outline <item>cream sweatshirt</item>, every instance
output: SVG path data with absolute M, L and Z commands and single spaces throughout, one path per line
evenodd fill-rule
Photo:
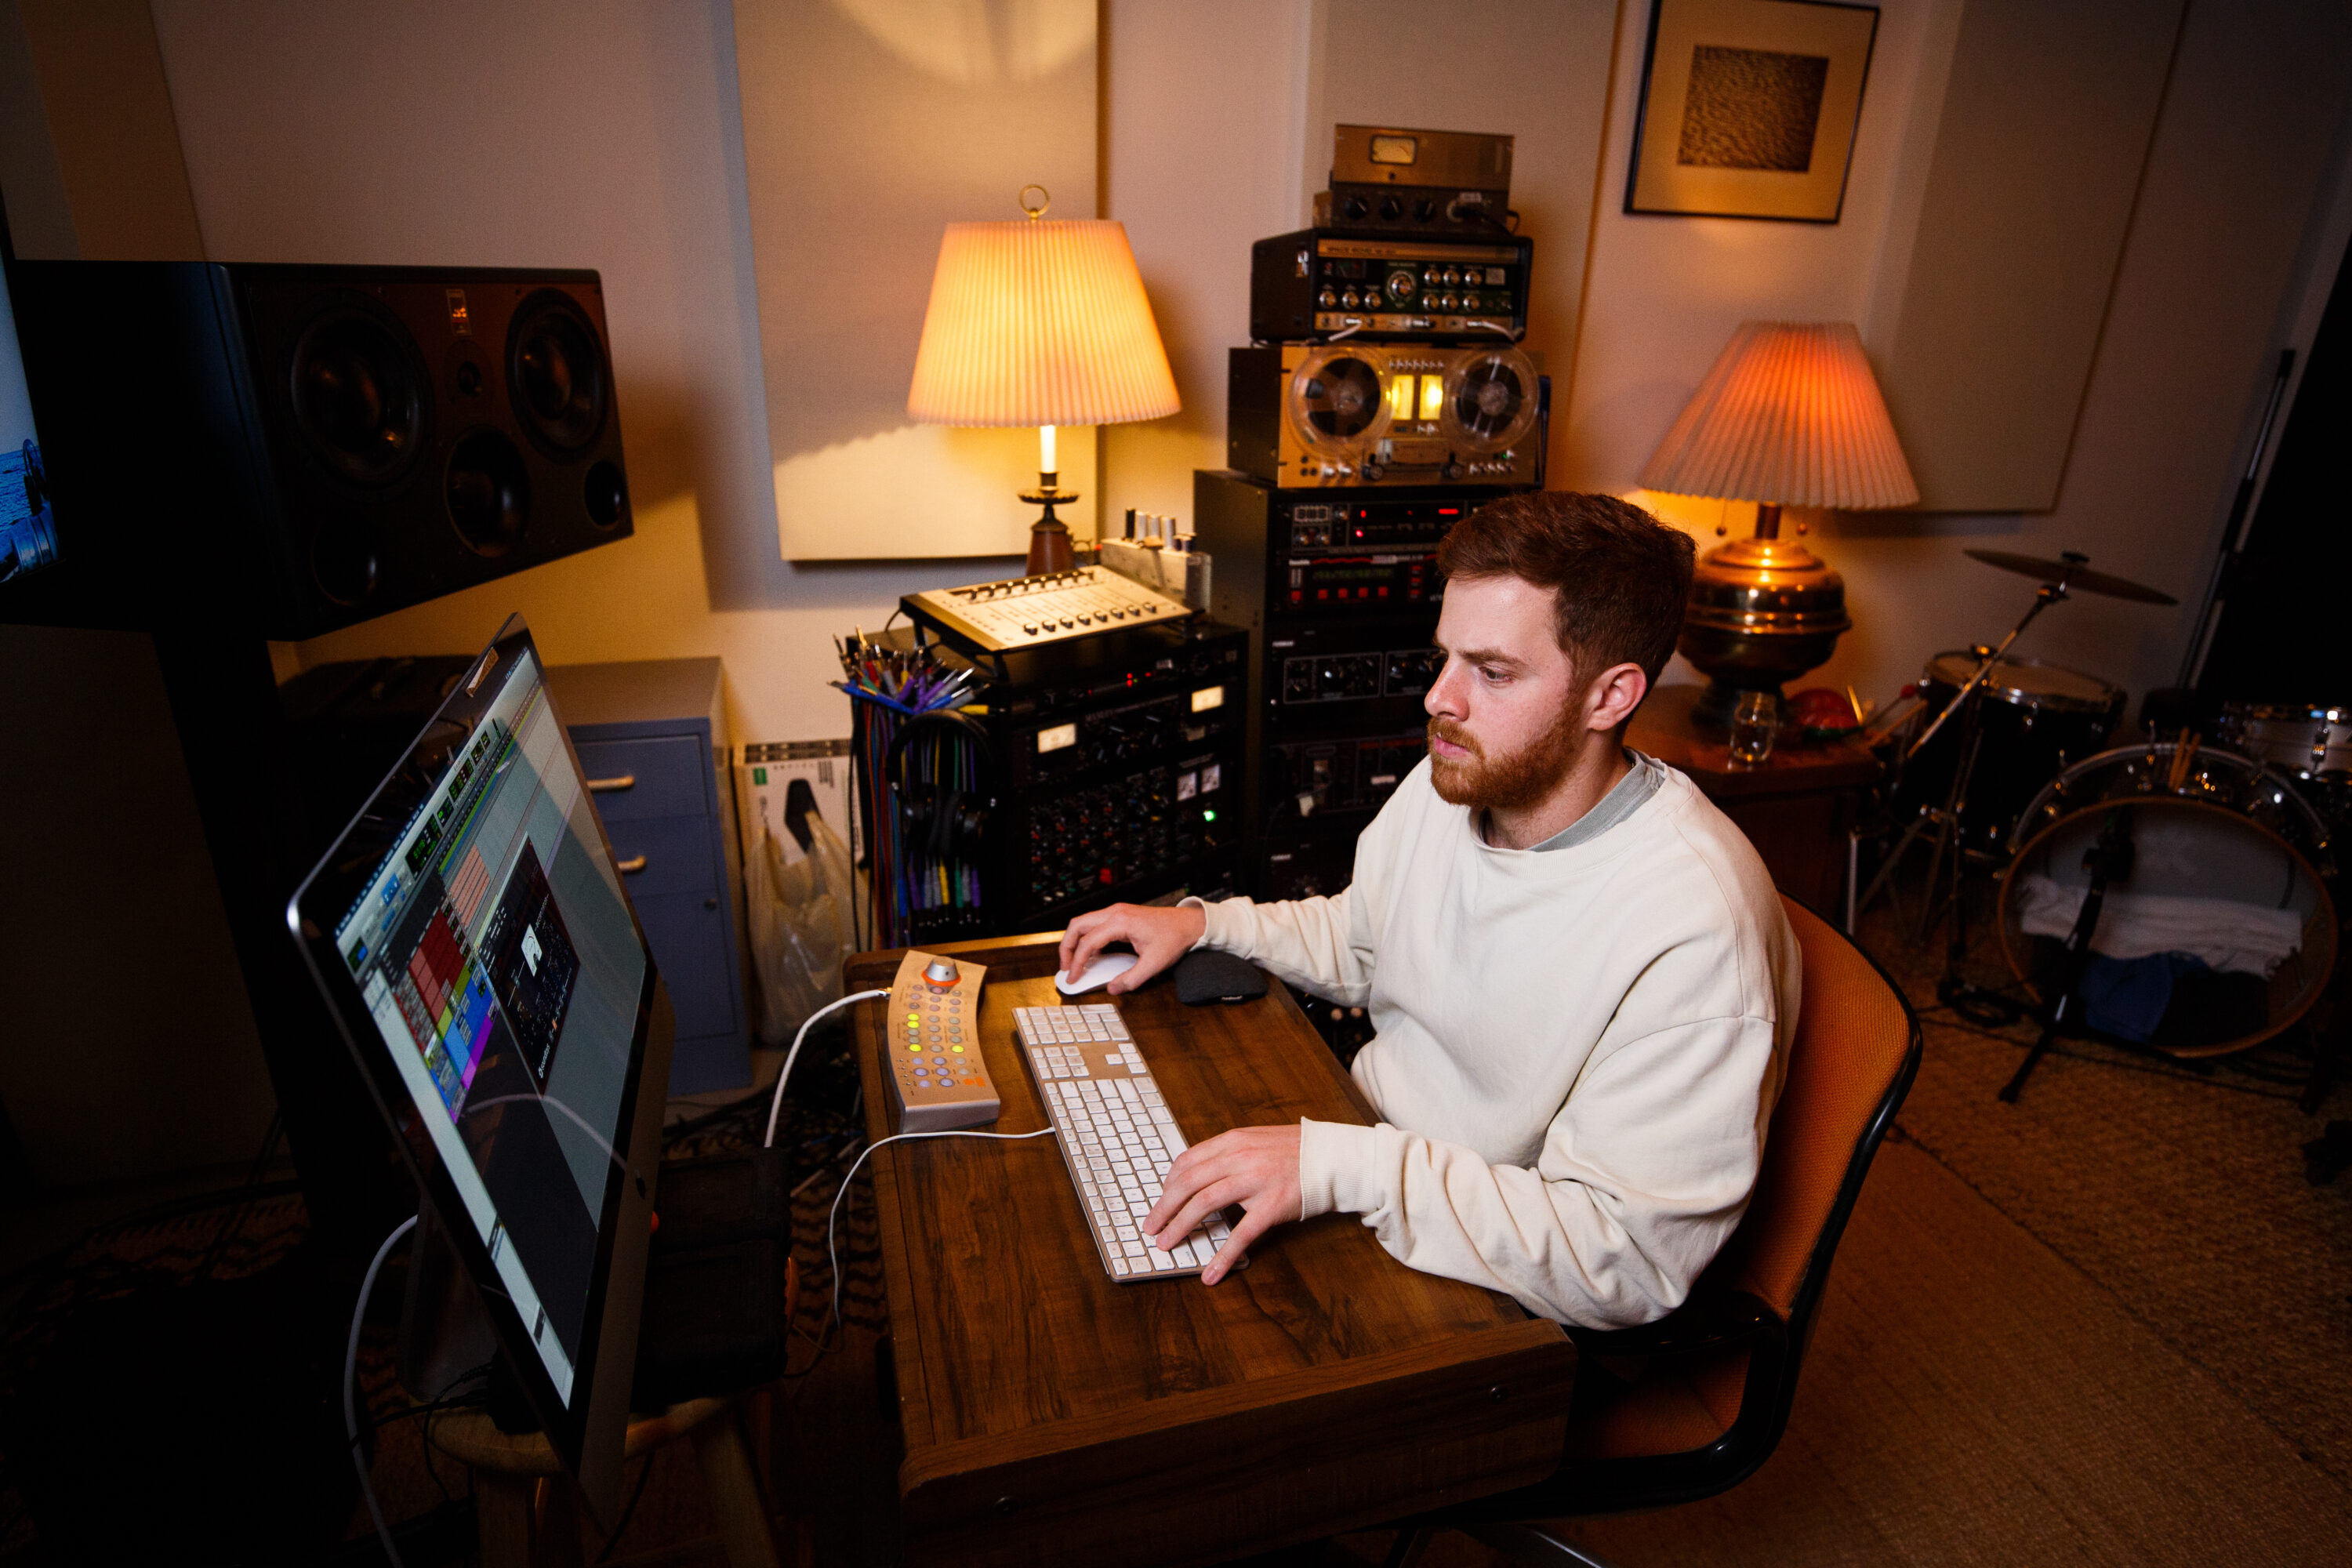
M 1633 814 L 1591 838 L 1540 851 L 1497 848 L 1483 841 L 1467 810 L 1439 799 L 1423 760 L 1359 840 L 1353 884 L 1338 895 L 1266 905 L 1238 898 L 1206 906 L 1205 944 L 1242 955 L 1327 1000 L 1367 1007 L 1378 1034 L 1356 1058 L 1352 1073 L 1382 1120 L 1373 1127 L 1303 1121 L 1300 1162 L 1304 1216 L 1355 1212 L 1402 1263 L 1508 1293 L 1532 1312 L 1581 1326 L 1623 1327 L 1655 1320 L 1678 1306 L 1740 1217 L 1751 1193 L 1800 1000 L 1799 950 L 1767 871 L 1739 829 L 1675 770 Z

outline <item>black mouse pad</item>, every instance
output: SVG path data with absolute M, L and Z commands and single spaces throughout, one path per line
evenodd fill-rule
M 1189 1005 L 1247 1000 L 1265 995 L 1268 980 L 1263 972 L 1244 960 L 1224 952 L 1203 949 L 1189 952 L 1175 967 L 1173 973 L 1178 1000 Z

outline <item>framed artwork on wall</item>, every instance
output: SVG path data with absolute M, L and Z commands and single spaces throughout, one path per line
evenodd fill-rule
M 1838 222 L 1879 15 L 1878 7 L 1819 0 L 1654 0 L 1624 210 L 1630 214 L 1728 216 L 1822 223 Z

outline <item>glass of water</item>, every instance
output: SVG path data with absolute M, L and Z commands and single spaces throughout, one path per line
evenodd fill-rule
M 1777 693 L 1753 690 L 1741 693 L 1733 710 L 1729 745 L 1729 760 L 1734 766 L 1751 767 L 1761 765 L 1770 755 L 1776 737 L 1779 719 Z

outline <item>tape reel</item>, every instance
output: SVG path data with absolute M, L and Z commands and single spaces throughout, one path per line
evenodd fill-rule
M 1538 416 L 1538 372 L 1526 353 L 1512 345 L 1465 351 L 1455 357 L 1445 372 L 1440 421 L 1444 438 L 1455 450 L 1480 455 L 1498 453 L 1519 444 L 1533 429 Z
M 1349 456 L 1370 448 L 1390 432 L 1391 412 L 1386 395 L 1385 365 L 1376 351 L 1367 355 L 1343 344 L 1318 347 L 1307 353 L 1292 374 L 1284 402 L 1286 416 L 1295 438 L 1308 451 L 1319 457 Z

